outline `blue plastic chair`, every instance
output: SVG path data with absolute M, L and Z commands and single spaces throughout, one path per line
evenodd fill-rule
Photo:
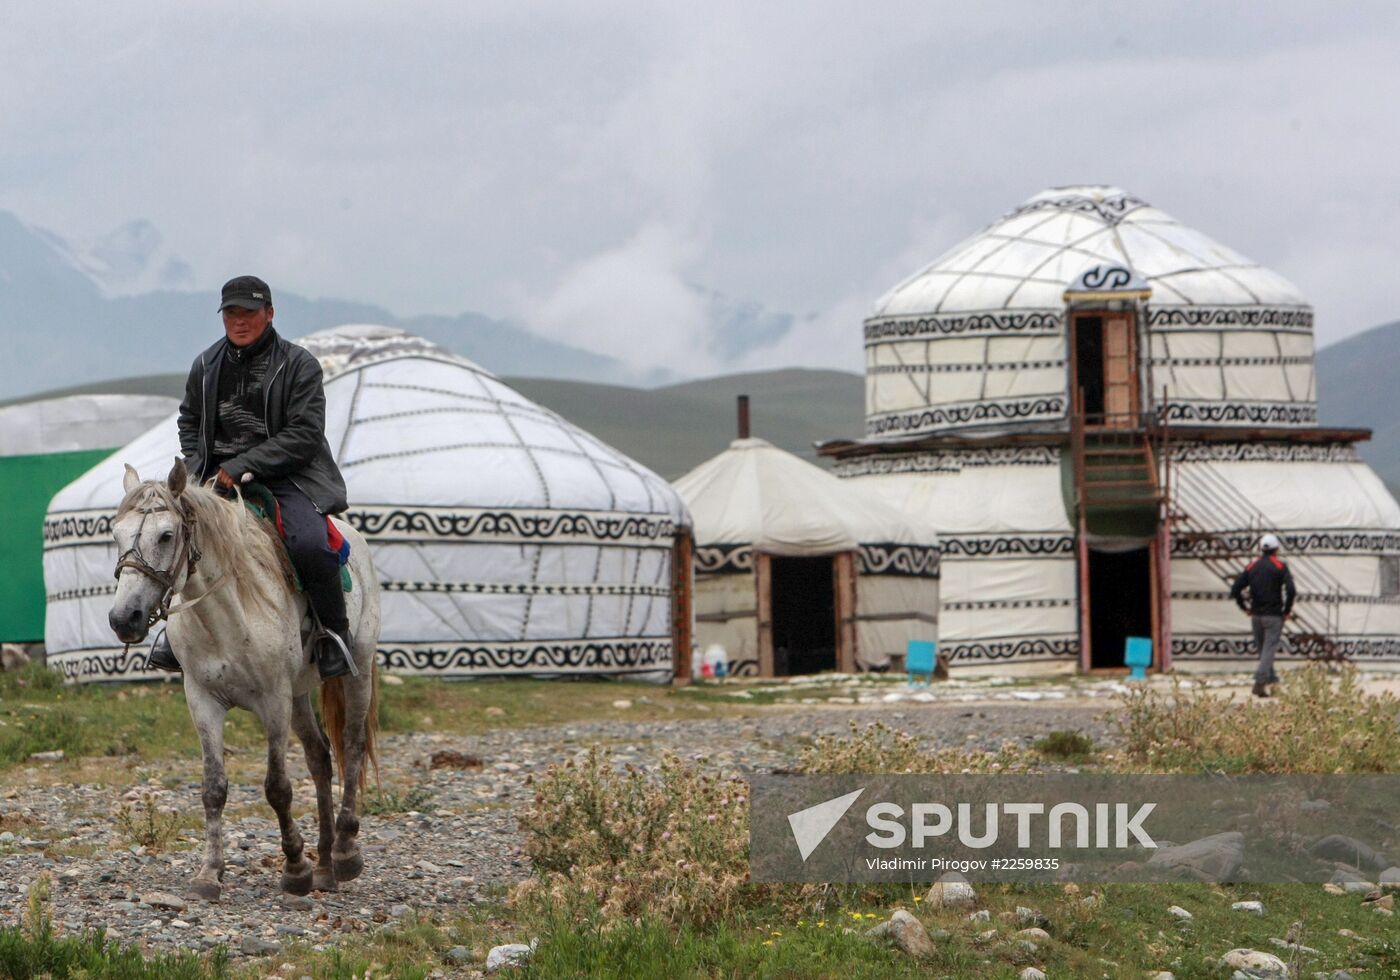
M 936 645 L 935 641 L 919 640 L 910 640 L 907 645 L 906 660 L 906 667 L 908 674 L 908 684 L 913 687 L 916 683 L 916 675 L 925 675 L 924 686 L 930 685 L 933 678 L 936 661 Z
M 1146 669 L 1152 665 L 1152 639 L 1143 637 L 1127 637 L 1125 644 L 1125 663 L 1130 669 L 1129 679 L 1136 681 L 1146 681 Z

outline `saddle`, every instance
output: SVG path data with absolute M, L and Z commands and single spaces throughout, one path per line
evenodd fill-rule
M 253 482 L 240 487 L 245 505 L 255 515 L 273 524 L 285 546 L 286 534 L 281 515 L 280 507 L 276 498 L 263 484 Z M 337 556 L 340 568 L 340 579 L 342 590 L 347 593 L 352 591 L 353 585 L 348 563 L 350 552 L 350 544 L 343 536 L 330 517 L 326 515 L 327 545 Z M 291 571 L 298 591 L 305 591 L 294 566 Z

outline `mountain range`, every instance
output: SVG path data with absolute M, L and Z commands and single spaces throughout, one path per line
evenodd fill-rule
M 205 337 L 211 342 L 220 331 L 211 290 L 194 291 L 195 276 L 189 265 L 170 251 L 156 227 L 137 219 L 89 242 L 75 243 L 55 233 L 26 224 L 12 213 L 0 211 L 0 336 L 6 344 L 7 362 L 24 366 L 0 374 L 0 401 L 59 386 L 72 386 L 114 377 L 184 371 Z M 429 315 L 406 317 L 376 305 L 326 298 L 313 299 L 275 288 L 278 323 L 292 336 L 348 323 L 378 323 L 402 327 L 503 373 L 621 384 L 654 385 L 676 380 L 682 375 L 668 370 L 639 371 L 612 358 L 539 336 L 522 323 L 470 311 L 453 316 Z M 756 302 L 736 300 L 697 284 L 688 285 L 706 312 L 709 346 L 719 360 L 732 360 L 781 338 L 795 323 L 793 315 L 767 310 Z
M 814 460 L 813 442 L 859 435 L 863 418 L 863 378 L 849 372 L 791 369 L 683 381 L 662 372 L 641 376 L 618 361 L 540 337 L 521 324 L 476 313 L 402 318 L 381 307 L 332 299 L 313 299 L 277 292 L 278 319 L 295 335 L 353 322 L 394 324 L 468 357 L 507 379 L 528 397 L 551 408 L 671 479 L 722 449 L 734 435 L 734 396 L 748 393 L 753 400 L 753 432 Z M 134 221 L 92 242 L 76 245 L 0 210 L 0 333 L 11 369 L 0 374 L 0 404 L 42 391 L 51 394 L 96 390 L 178 394 L 193 351 L 219 330 L 210 294 L 188 291 L 194 276 L 148 222 Z M 1362 444 L 1362 454 L 1393 488 L 1400 482 L 1400 321 L 1381 325 L 1319 350 L 1316 359 L 1321 424 L 1372 428 L 1373 440 Z M 777 339 L 794 326 L 795 318 L 692 285 L 709 310 L 712 343 L 730 358 Z

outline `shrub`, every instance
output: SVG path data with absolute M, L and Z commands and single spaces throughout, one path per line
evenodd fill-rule
M 1094 751 L 1093 739 L 1081 731 L 1057 730 L 1035 741 L 1032 746 L 1035 751 L 1047 757 L 1071 760 L 1082 760 L 1091 756 Z
M 379 815 L 420 811 L 432 800 L 434 794 L 432 790 L 424 786 L 415 786 L 403 791 L 378 787 L 371 789 L 366 793 L 361 802 L 361 813 L 368 815 Z
M 848 736 L 821 736 L 801 754 L 798 768 L 806 774 L 901 774 L 905 773 L 940 774 L 1026 772 L 1033 770 L 1035 759 L 1013 743 L 1005 743 L 995 752 L 957 747 L 928 750 L 922 747 L 917 739 L 877 721 L 862 727 L 851 721 Z
M 154 853 L 167 849 L 179 832 L 180 814 L 177 808 L 160 805 L 154 792 L 146 789 L 136 801 L 122 801 L 112 810 L 118 836 L 129 844 L 139 845 Z
M 1356 669 L 1347 668 L 1334 676 L 1323 665 L 1310 665 L 1287 674 L 1271 702 L 1236 701 L 1176 682 L 1170 692 L 1135 690 L 1119 696 L 1121 711 L 1109 719 L 1125 749 L 1119 765 L 1141 771 L 1173 772 L 1210 770 L 1237 773 L 1376 773 L 1400 771 L 1400 700 L 1389 694 L 1368 694 L 1360 689 Z
M 769 888 L 748 884 L 748 789 L 744 781 L 707 773 L 668 752 L 654 774 L 629 766 L 617 769 L 609 753 L 593 749 L 585 758 L 552 767 L 534 783 L 535 797 L 519 819 L 526 838 L 524 849 L 537 875 L 516 888 L 512 898 L 518 906 L 539 914 L 556 914 L 565 909 L 576 916 L 598 915 L 604 928 L 648 918 L 705 927 L 728 916 L 738 907 L 769 898 Z

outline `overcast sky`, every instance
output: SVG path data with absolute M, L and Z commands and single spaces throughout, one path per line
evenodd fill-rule
M 1400 3 L 818 3 L 488 2 L 86 3 L 0 3 L 0 207 L 72 239 L 93 238 L 136 216 L 150 220 L 211 292 L 229 275 L 256 269 L 278 289 L 378 303 L 402 314 L 475 311 L 518 318 L 553 338 L 682 375 L 791 364 L 860 368 L 860 322 L 883 290 L 1042 187 L 1072 183 L 1113 182 L 1291 278 L 1316 305 L 1319 344 L 1400 316 Z M 781 341 L 736 363 L 721 363 L 707 341 L 706 307 L 695 285 L 803 318 Z

